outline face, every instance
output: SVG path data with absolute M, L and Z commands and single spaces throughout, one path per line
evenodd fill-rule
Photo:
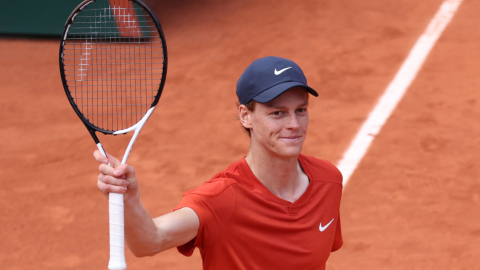
M 252 147 L 260 147 L 271 155 L 282 158 L 291 158 L 296 157 L 300 154 L 306 135 L 309 121 L 308 110 L 308 93 L 303 87 L 295 87 L 285 92 L 281 95 L 268 103 L 255 103 L 255 111 L 245 111 L 243 117 L 240 109 L 240 118 L 244 127 L 249 128 L 250 130 Z

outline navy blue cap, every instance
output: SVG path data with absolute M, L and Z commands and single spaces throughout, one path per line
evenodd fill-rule
M 253 100 L 254 100 L 260 103 L 265 103 L 274 99 L 286 91 L 294 87 L 300 86 L 305 88 L 309 93 L 315 96 L 319 96 L 315 90 L 308 86 L 306 78 L 301 69 L 297 64 L 290 60 L 278 57 L 268 56 L 254 61 L 250 66 L 248 66 L 237 82 L 236 93 L 239 99 L 240 104 L 244 105 Z

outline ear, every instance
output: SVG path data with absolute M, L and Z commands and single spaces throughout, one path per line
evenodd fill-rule
M 254 112 L 249 111 L 245 105 L 240 105 L 238 108 L 239 119 L 243 127 L 247 128 L 248 129 L 252 128 L 252 113 Z

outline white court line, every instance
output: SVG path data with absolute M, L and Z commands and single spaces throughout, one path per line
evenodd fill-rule
M 363 124 L 356 135 L 337 166 L 343 175 L 343 185 L 345 186 L 361 160 L 366 153 L 375 136 L 379 133 L 382 127 L 390 116 L 417 74 L 427 56 L 445 28 L 452 18 L 463 0 L 445 0 L 434 17 L 430 22 L 427 28 L 410 52 L 407 58 L 388 87 L 380 98 L 374 109 L 370 113 L 367 119 Z

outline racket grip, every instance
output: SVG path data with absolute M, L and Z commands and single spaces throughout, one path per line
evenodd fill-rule
M 109 193 L 109 223 L 110 245 L 110 258 L 108 266 L 108 270 L 125 270 L 126 266 L 124 240 L 124 211 L 123 194 L 113 193 Z M 107 158 L 106 152 L 105 152 L 101 143 L 97 143 L 97 146 L 100 152 Z
M 113 193 L 109 193 L 109 214 L 110 248 L 110 258 L 108 266 L 108 270 L 125 270 L 126 268 L 124 238 L 124 213 L 123 194 Z

